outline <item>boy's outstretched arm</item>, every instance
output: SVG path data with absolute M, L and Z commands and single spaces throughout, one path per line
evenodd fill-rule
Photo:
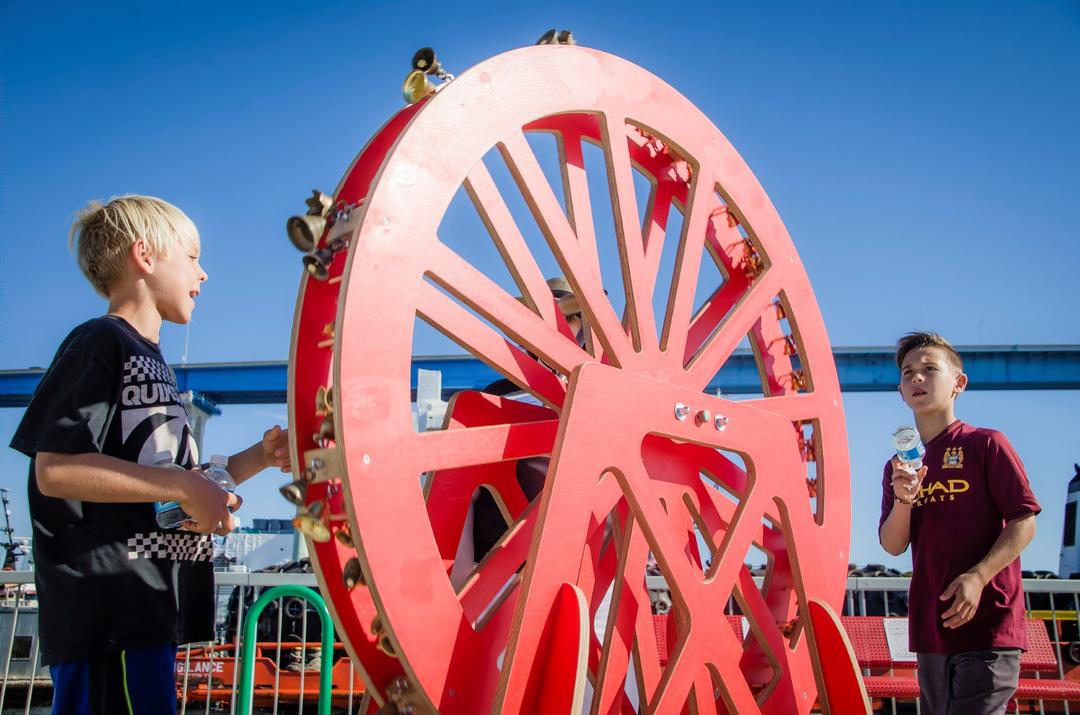
M 264 469 L 276 466 L 283 472 L 291 472 L 291 464 L 288 443 L 288 430 L 276 425 L 265 432 L 261 440 L 250 447 L 229 457 L 228 471 L 238 485 Z
M 202 532 L 227 533 L 230 525 L 229 508 L 238 506 L 239 499 L 194 471 L 162 468 L 138 464 L 99 453 L 72 454 L 41 452 L 36 454 L 35 479 L 40 493 L 49 497 L 103 503 L 140 503 L 160 501 L 178 501 L 184 511 L 199 523 L 190 530 Z
M 982 591 L 992 578 L 1020 555 L 1033 539 L 1036 533 L 1035 513 L 1031 513 L 1008 522 L 985 557 L 971 569 L 955 578 L 941 595 L 940 600 L 945 601 L 953 597 L 953 603 L 941 616 L 945 628 L 956 628 L 966 623 L 974 616 L 980 600 Z

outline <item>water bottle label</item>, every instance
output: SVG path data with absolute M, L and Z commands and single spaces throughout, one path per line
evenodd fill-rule
M 912 463 L 920 461 L 921 457 L 920 449 L 918 444 L 911 448 L 906 450 L 898 450 L 897 454 L 901 461 L 909 463 Z
M 179 508 L 179 502 L 154 502 L 155 513 L 160 513 L 175 508 Z

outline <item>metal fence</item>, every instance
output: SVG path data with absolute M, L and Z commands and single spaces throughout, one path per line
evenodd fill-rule
M 360 675 L 341 647 L 332 654 L 321 653 L 318 619 L 302 600 L 285 598 L 263 611 L 258 639 L 264 646 L 257 651 L 256 668 L 257 675 L 256 712 L 300 714 L 317 712 L 318 675 L 322 666 L 334 667 L 335 681 L 334 698 L 335 708 L 350 713 L 365 711 L 364 692 Z M 288 584 L 318 587 L 313 573 L 251 573 L 217 572 L 215 606 L 217 628 L 215 642 L 180 647 L 177 659 L 178 714 L 189 715 L 200 713 L 236 713 L 238 706 L 240 635 L 243 631 L 245 612 L 265 589 Z M 33 593 L 33 572 L 0 572 L 0 671 L 4 676 L 0 688 L 0 712 L 33 715 L 50 712 L 51 684 L 46 667 L 40 665 L 37 634 L 37 608 Z
M 304 603 L 295 604 L 285 599 L 263 614 L 258 640 L 271 645 L 260 650 L 262 688 L 255 703 L 259 711 L 276 713 L 315 713 L 319 668 L 333 666 L 335 678 L 335 708 L 348 713 L 365 712 L 362 680 L 342 647 L 333 654 L 320 653 L 318 620 Z M 314 575 L 297 573 L 224 573 L 217 573 L 216 610 L 218 627 L 216 642 L 182 647 L 177 658 L 178 713 L 236 713 L 240 643 L 246 609 L 264 589 L 288 583 L 316 587 Z M 30 715 L 48 712 L 52 689 L 46 668 L 40 666 L 37 633 L 37 609 L 33 594 L 33 572 L 0 572 L 0 700 L 0 712 Z M 1080 580 L 1024 579 L 1028 611 L 1046 621 L 1057 651 L 1059 679 L 1080 662 L 1080 635 L 1077 631 L 1077 614 L 1080 610 Z M 905 616 L 908 578 L 858 578 L 849 578 L 843 613 L 849 615 Z M 918 712 L 917 704 L 887 701 L 877 704 L 887 712 Z M 1069 712 L 1069 704 L 1037 702 L 1035 712 Z M 664 585 L 657 577 L 649 577 L 650 590 Z

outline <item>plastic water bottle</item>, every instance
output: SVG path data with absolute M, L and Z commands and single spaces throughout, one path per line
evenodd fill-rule
M 172 501 L 168 502 L 154 502 L 156 524 L 163 529 L 175 529 L 180 527 L 184 522 L 190 518 L 183 510 L 178 502 Z M 168 452 L 160 452 L 155 455 L 155 466 L 162 468 L 184 470 L 184 468 L 174 462 L 172 454 Z
M 211 456 L 209 465 L 203 470 L 208 479 L 209 479 L 225 490 L 233 493 L 237 487 L 235 481 L 227 469 L 228 459 L 225 455 L 215 454 Z
M 203 472 L 209 480 L 213 482 L 226 491 L 235 493 L 236 485 L 235 481 L 227 469 L 228 457 L 224 455 L 215 454 L 211 456 L 210 463 L 203 470 Z M 233 528 L 238 528 L 242 525 L 238 517 L 232 516 L 232 522 Z
M 922 468 L 925 449 L 918 432 L 914 427 L 905 426 L 897 429 L 892 435 L 892 443 L 898 457 L 901 461 L 915 472 Z

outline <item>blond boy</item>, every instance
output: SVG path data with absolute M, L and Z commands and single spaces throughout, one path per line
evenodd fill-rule
M 924 466 L 916 473 L 894 457 L 885 467 L 879 537 L 887 553 L 899 555 L 912 545 L 913 571 L 909 594 L 909 648 L 917 654 L 922 715 L 987 715 L 1003 713 L 1018 684 L 1020 651 L 1026 648 L 1025 616 L 1019 556 L 1035 535 L 1035 517 L 1040 510 L 1021 462 L 1007 439 L 999 431 L 969 426 L 955 417 L 955 401 L 969 383 L 959 353 L 936 333 L 919 332 L 906 335 L 898 341 L 896 359 L 901 375 L 899 390 L 905 403 L 910 407 L 925 449 Z
M 60 345 L 10 444 L 31 458 L 28 486 L 32 522 L 42 660 L 54 681 L 53 713 L 175 715 L 174 661 L 177 644 L 213 639 L 213 585 L 211 532 L 224 535 L 233 527 L 238 498 L 196 472 L 199 456 L 175 382 L 158 346 L 161 322 L 188 323 L 207 275 L 199 265 L 200 243 L 197 229 L 184 213 L 161 199 L 145 196 L 125 196 L 87 206 L 72 225 L 71 240 L 82 272 L 108 303 L 108 314 L 77 326 Z M 288 469 L 286 431 L 275 425 L 255 445 L 229 458 L 228 468 L 238 484 L 270 465 Z M 161 530 L 156 524 L 153 502 L 178 501 L 190 518 L 181 530 Z M 164 468 L 163 459 L 185 469 Z

